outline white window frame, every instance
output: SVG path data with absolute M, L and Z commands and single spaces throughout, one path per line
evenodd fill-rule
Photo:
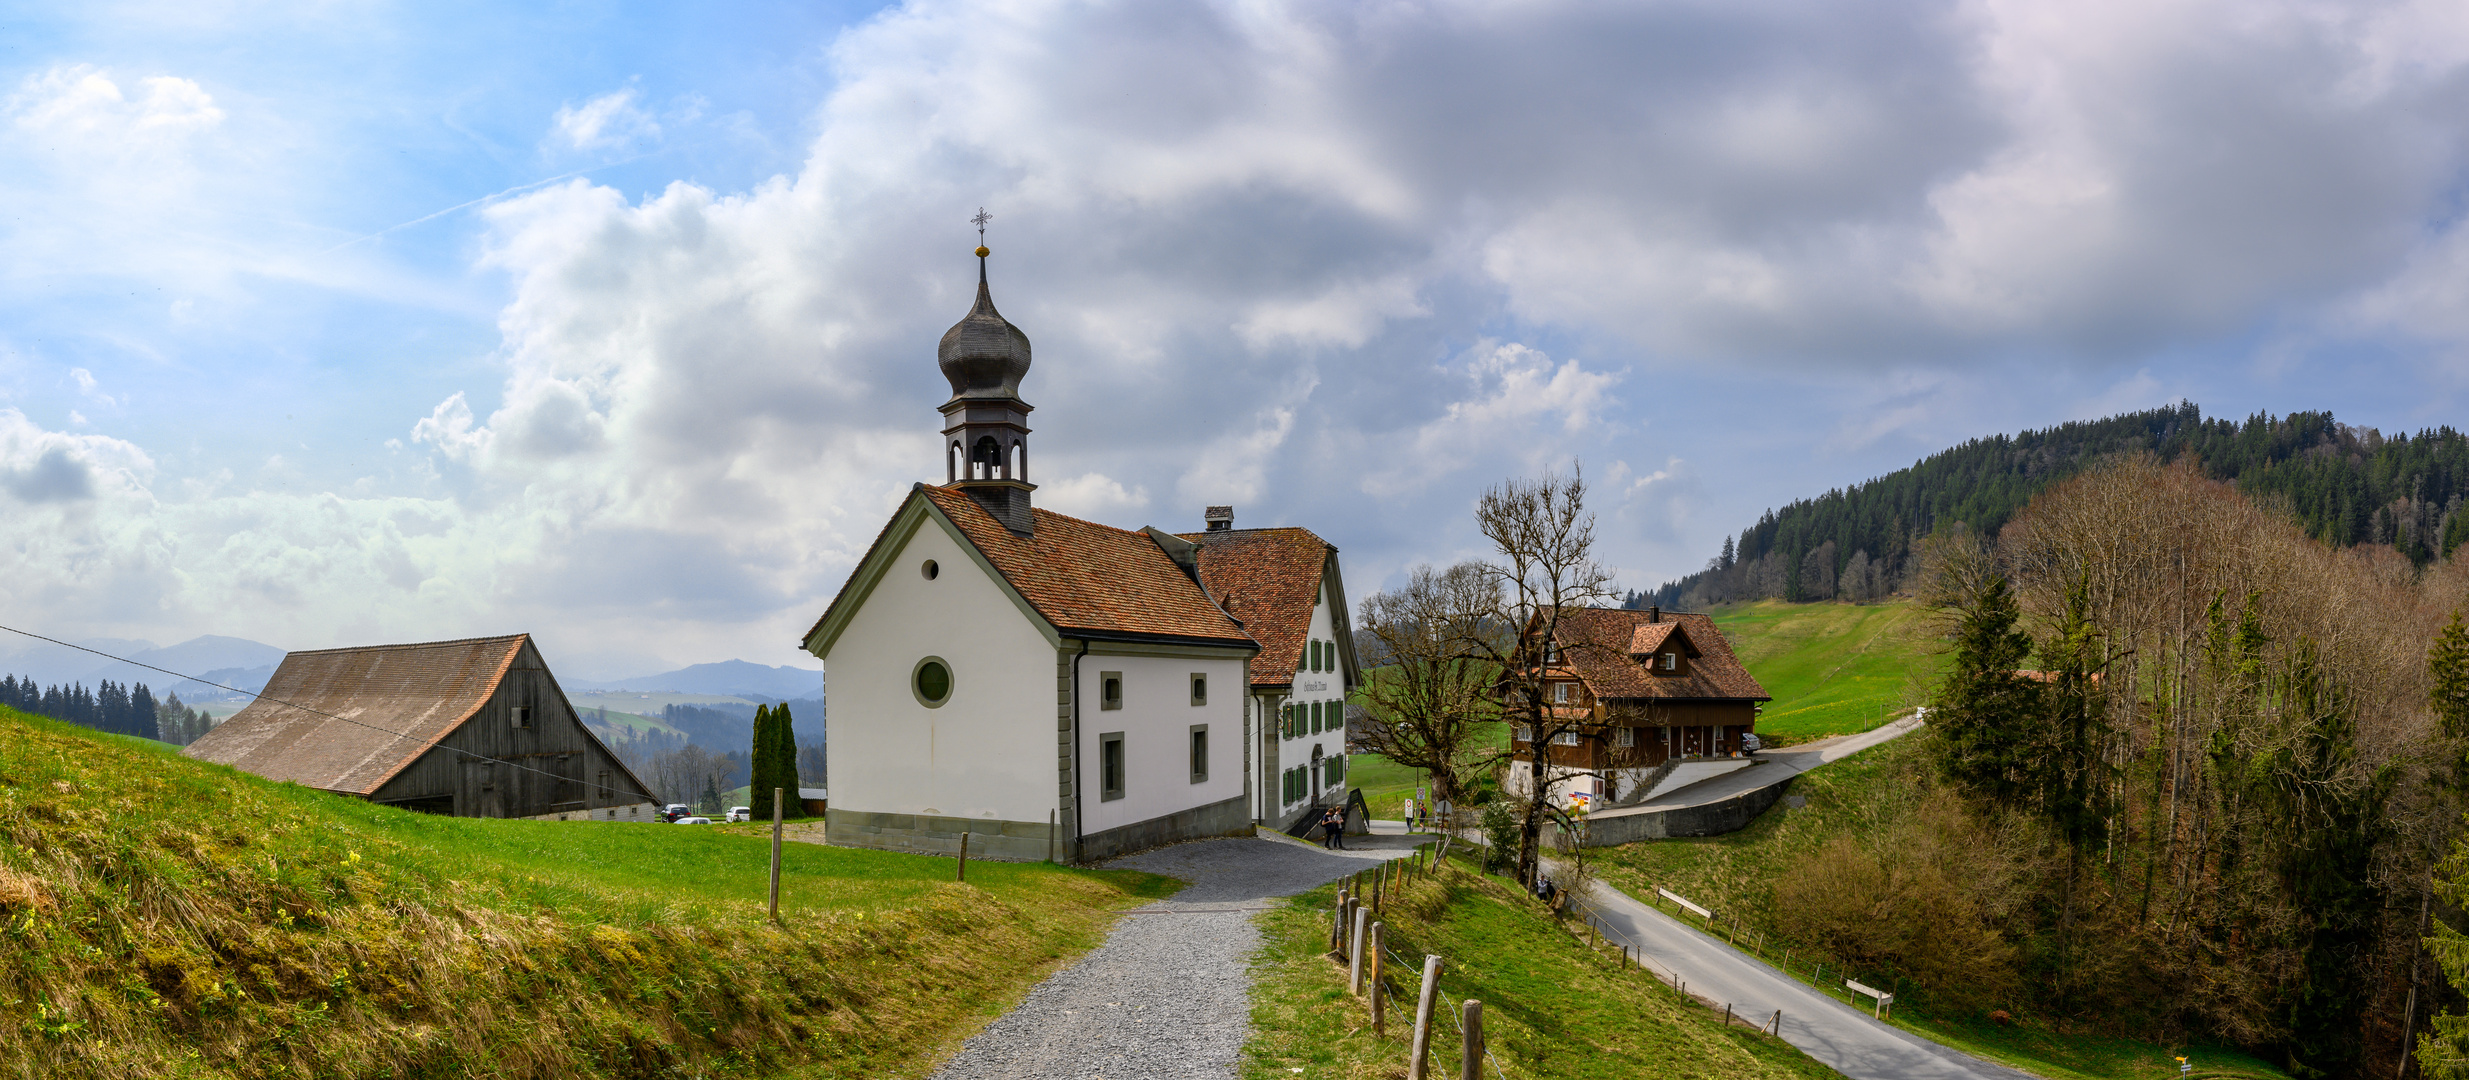
M 1627 726 L 1615 728 L 1614 748 L 1633 748 L 1636 743 L 1636 728 Z
M 1553 683 L 1553 703 L 1558 704 L 1566 704 L 1572 700 L 1571 689 L 1571 684 L 1564 681 Z
M 1556 733 L 1552 741 L 1553 745 L 1570 746 L 1576 746 L 1581 745 L 1581 736 L 1579 732 L 1573 729 L 1564 729 Z
M 1516 741 L 1529 742 L 1533 741 L 1533 731 L 1531 726 L 1526 724 L 1516 724 L 1514 737 Z

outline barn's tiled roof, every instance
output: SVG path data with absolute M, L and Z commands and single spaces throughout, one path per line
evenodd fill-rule
M 1659 625 L 1650 611 L 1597 608 L 1561 609 L 1556 634 L 1562 662 L 1577 671 L 1598 698 L 1613 700 L 1773 700 L 1734 655 L 1728 643 L 1708 615 L 1662 611 Z M 1659 676 L 1633 657 L 1633 645 L 1645 630 L 1658 625 L 1673 626 L 1696 651 L 1681 673 Z M 1652 636 L 1659 642 L 1673 631 L 1665 630 Z
M 472 716 L 492 696 L 530 639 L 525 635 L 438 642 L 294 652 L 286 655 L 258 699 L 184 749 L 185 756 L 236 767 L 269 779 L 362 796 L 373 792 Z
M 923 485 L 918 489 L 951 519 L 1006 580 L 1058 630 L 1251 643 L 1244 627 L 1217 607 L 1183 568 L 1147 533 L 1116 529 L 1037 508 L 1030 537 L 1016 536 L 960 490 Z
M 1285 527 L 1177 534 L 1201 546 L 1199 565 L 1203 585 L 1262 647 L 1251 667 L 1251 683 L 1261 686 L 1290 686 L 1304 657 L 1312 613 L 1333 547 L 1305 528 Z

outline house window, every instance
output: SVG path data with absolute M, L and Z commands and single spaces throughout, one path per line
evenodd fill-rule
M 1113 801 L 1124 798 L 1126 784 L 1125 769 L 1124 732 L 1117 732 L 1100 734 L 1100 756 L 1101 801 Z
M 1571 700 L 1571 684 L 1564 682 L 1555 682 L 1553 686 L 1552 701 L 1557 704 L 1565 704 Z
M 1343 782 L 1345 771 L 1345 757 L 1341 755 L 1327 758 L 1323 762 L 1323 788 L 1337 786 Z
M 919 703 L 929 708 L 938 708 L 949 700 L 953 687 L 953 678 L 948 663 L 939 657 L 930 656 L 917 661 L 912 674 L 912 691 Z
M 1636 728 L 1624 726 L 1615 729 L 1614 736 L 1614 747 L 1619 748 L 1630 748 L 1636 746 Z
M 1203 673 L 1191 673 L 1190 678 L 1190 705 L 1195 706 L 1205 706 L 1207 702 L 1207 676 Z
M 1310 726 L 1310 732 L 1316 734 L 1325 730 L 1325 703 L 1315 701 L 1308 706 Z
M 527 729 L 532 726 L 532 709 L 528 706 L 514 706 L 512 710 L 513 727 Z
M 1208 743 L 1207 724 L 1191 725 L 1189 732 L 1190 772 L 1190 783 L 1202 783 L 1208 779 Z
M 1123 706 L 1123 677 L 1121 672 L 1100 672 L 1100 710 L 1120 710 Z
M 1515 741 L 1526 742 L 1532 741 L 1532 727 L 1523 723 L 1515 726 Z
M 1280 737 L 1288 739 L 1296 738 L 1295 705 L 1289 703 L 1280 707 Z
M 1663 671 L 1677 671 L 1678 652 L 1666 652 L 1661 655 L 1661 666 Z
M 1581 744 L 1580 734 L 1574 730 L 1562 730 L 1553 737 L 1552 742 L 1557 745 L 1568 746 L 1576 746 Z

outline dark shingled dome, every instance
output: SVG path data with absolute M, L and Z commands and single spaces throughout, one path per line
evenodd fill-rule
M 943 335 L 939 347 L 939 366 L 952 387 L 954 398 L 1018 398 L 1020 382 L 1031 364 L 1031 345 L 1025 334 L 1002 317 L 994 308 L 986 279 L 985 263 L 981 256 L 981 273 L 975 308 Z

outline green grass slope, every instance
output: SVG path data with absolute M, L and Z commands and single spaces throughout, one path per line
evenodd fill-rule
M 1909 600 L 1876 604 L 1760 602 L 1719 607 L 1710 613 L 1742 662 L 1775 699 L 1763 709 L 1757 730 L 1772 743 L 1785 744 L 1875 728 L 1915 705 L 1937 677 L 1942 662 L 1929 635 L 1926 613 Z
M 1723 1080 L 1839 1077 L 1791 1046 L 1735 1023 L 1624 963 L 1611 951 L 1588 947 L 1533 900 L 1500 878 L 1480 876 L 1458 859 L 1445 869 L 1407 883 L 1382 913 L 1389 952 L 1416 961 L 1427 952 L 1445 957 L 1439 983 L 1447 1008 L 1470 997 L 1484 1001 L 1484 1026 L 1493 1059 L 1509 1080 L 1624 1080 L 1644 1076 Z M 1240 1070 L 1247 1080 L 1404 1077 L 1421 969 L 1385 972 L 1391 1001 L 1386 1035 L 1372 1032 L 1365 1002 L 1347 992 L 1347 970 L 1325 950 L 1334 884 L 1292 899 L 1263 915 L 1264 943 L 1253 994 L 1253 1037 L 1245 1048 Z M 1432 1074 L 1455 1076 L 1459 1042 L 1454 1023 L 1436 1019 Z
M 1170 883 L 1148 875 L 982 862 L 954 884 L 950 860 L 790 844 L 783 858 L 783 926 L 764 919 L 767 840 L 706 829 L 634 824 L 495 821 L 414 815 L 188 761 L 157 744 L 95 733 L 0 708 L 0 1077 L 451 1077 L 914 1076 L 1057 965 L 1098 942 L 1116 910 L 1169 891 Z
M 1838 997 L 1843 959 L 1788 938 L 1777 919 L 1777 884 L 1800 867 L 1818 865 L 1829 845 L 1846 838 L 1862 843 L 1911 842 L 1922 835 L 1899 831 L 1930 813 L 1925 730 L 1796 777 L 1790 791 L 1807 802 L 1800 810 L 1781 802 L 1740 831 L 1719 837 L 1664 840 L 1598 849 L 1597 874 L 1637 898 L 1652 898 L 1661 886 L 1715 911 L 1726 930 L 1737 916 L 1740 942 L 1774 961 L 1788 955 L 1791 971 L 1806 978 L 1814 964 L 1825 963 Z M 1992 1023 L 1989 1013 L 2005 1001 L 1953 1001 L 1909 980 L 1900 982 L 1894 1023 L 1927 1037 L 2053 1080 L 2121 1080 L 2178 1075 L 2175 1054 L 2187 1054 L 2204 1076 L 2282 1077 L 2283 1073 L 2247 1055 L 2219 1048 L 2168 1046 L 2116 1037 L 2057 1019 L 2018 1014 L 2011 1023 Z M 1895 972 L 1855 970 L 1852 977 L 1895 989 Z M 1835 887 L 1855 888 L 1847 879 Z

